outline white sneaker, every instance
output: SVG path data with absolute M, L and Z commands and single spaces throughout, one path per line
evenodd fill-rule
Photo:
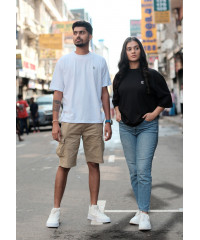
M 107 223 L 111 222 L 110 218 L 102 212 L 100 210 L 98 205 L 89 205 L 88 217 L 86 217 L 90 220 L 91 220 L 102 223 Z
M 149 215 L 145 213 L 141 212 L 141 214 L 139 224 L 139 230 L 151 230 L 151 225 Z
M 60 212 L 60 208 L 53 208 L 51 211 L 51 212 L 48 219 L 46 223 L 46 226 L 50 228 L 53 227 L 51 228 L 55 227 L 58 227 L 59 225 Z
M 129 223 L 132 224 L 139 224 L 141 213 L 141 212 L 142 211 L 138 210 L 135 215 L 130 221 Z

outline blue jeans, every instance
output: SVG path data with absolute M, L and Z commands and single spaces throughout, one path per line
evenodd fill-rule
M 136 199 L 140 211 L 148 212 L 150 208 L 151 186 L 152 182 L 152 178 L 151 173 L 153 156 L 157 146 L 158 138 L 158 118 L 157 118 L 150 122 L 145 120 L 137 126 L 133 127 L 127 125 L 120 121 L 119 124 L 120 137 L 123 148 L 124 153 L 127 163 L 129 170 L 131 183 Z

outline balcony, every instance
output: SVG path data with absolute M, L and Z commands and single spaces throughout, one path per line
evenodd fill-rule
M 52 4 L 54 3 L 50 0 L 43 0 L 43 2 L 45 5 L 45 6 L 53 17 L 56 19 L 54 20 L 61 21 L 64 19 L 62 17 L 56 8 L 55 4 Z

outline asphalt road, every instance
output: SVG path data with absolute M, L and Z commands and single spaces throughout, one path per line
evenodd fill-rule
M 52 229 L 46 228 L 45 224 L 53 204 L 54 182 L 58 163 L 58 159 L 55 153 L 57 142 L 53 141 L 51 137 L 51 132 L 49 128 L 45 128 L 39 133 L 31 133 L 27 136 L 23 136 L 24 142 L 17 142 L 16 150 L 17 158 L 17 207 L 16 211 L 17 221 L 17 233 L 16 231 L 17 240 L 27 240 L 76 239 L 82 240 L 99 239 L 134 239 L 138 240 L 142 239 L 163 240 L 178 240 L 183 238 L 183 191 L 182 187 L 183 183 L 182 129 L 178 126 L 161 119 L 159 130 L 159 141 L 153 162 L 153 168 L 152 173 L 153 179 L 152 186 L 151 209 L 150 215 L 152 226 L 152 231 L 144 232 L 139 231 L 137 226 L 129 225 L 129 221 L 133 216 L 137 208 L 136 202 L 133 195 L 130 183 L 128 169 L 123 154 L 118 131 L 118 123 L 114 121 L 113 132 L 113 136 L 111 140 L 105 144 L 105 152 L 104 159 L 105 163 L 100 165 L 101 175 L 101 185 L 99 199 L 105 206 L 105 213 L 111 217 L 111 224 L 93 225 L 87 218 L 89 200 L 88 177 L 88 171 L 81 143 L 78 156 L 78 163 L 76 167 L 71 169 L 69 175 L 66 189 L 61 206 L 61 224 L 59 228 Z

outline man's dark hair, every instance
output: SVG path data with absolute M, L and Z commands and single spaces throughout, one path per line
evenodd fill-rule
M 93 29 L 90 23 L 85 21 L 77 21 L 73 23 L 72 28 L 74 32 L 74 28 L 77 27 L 85 27 L 86 29 L 89 33 L 90 34 L 92 35 Z
M 18 94 L 18 99 L 22 99 L 22 95 L 20 94 Z

